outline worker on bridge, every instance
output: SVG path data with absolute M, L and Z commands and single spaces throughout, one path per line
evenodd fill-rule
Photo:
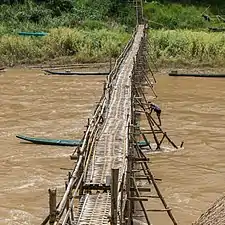
M 150 113 L 152 113 L 152 111 L 156 111 L 155 112 L 157 116 L 159 121 L 159 126 L 161 126 L 161 117 L 160 119 L 161 113 L 161 108 L 157 105 L 153 103 L 149 102 L 150 104 L 150 109 L 151 109 Z

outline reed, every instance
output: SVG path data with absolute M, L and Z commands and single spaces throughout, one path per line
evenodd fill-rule
M 202 31 L 180 30 L 150 30 L 150 37 L 149 41 L 151 52 L 152 57 L 157 63 L 162 65 L 174 63 L 174 64 L 193 65 L 202 65 L 219 66 L 223 66 L 225 62 L 225 35 L 222 33 L 211 33 Z
M 190 5 L 191 6 L 185 5 L 185 6 L 181 4 L 162 4 L 156 1 L 152 1 L 151 3 L 146 3 L 144 6 L 144 13 L 149 22 L 150 26 L 155 29 L 163 29 L 161 28 L 170 29 L 205 29 L 209 26 L 217 25 L 217 19 L 210 21 L 210 23 L 207 21 L 202 17 L 202 13 L 207 9 L 205 8 L 207 7 Z M 208 10 L 207 13 L 210 17 L 214 15 Z
M 71 57 L 74 61 L 85 62 L 105 61 L 112 57 L 116 58 L 120 53 L 123 47 L 127 42 L 129 38 L 129 34 L 122 29 L 118 28 L 111 30 L 106 29 L 94 30 L 84 30 L 65 28 L 56 28 L 50 30 L 48 35 L 44 37 L 23 37 L 15 35 L 4 35 L 0 37 L 0 61 L 6 65 L 13 65 L 21 63 L 31 63 L 48 61 L 60 59 L 60 60 L 64 57 Z

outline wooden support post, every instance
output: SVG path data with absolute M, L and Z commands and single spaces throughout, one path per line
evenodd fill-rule
M 155 63 L 154 62 L 153 57 L 149 54 L 151 53 L 147 52 L 149 57 L 153 64 L 156 70 L 157 73 L 159 71 Z M 148 39 L 147 42 L 147 43 L 150 48 L 151 48 L 151 45 Z
M 140 198 L 140 193 L 137 187 L 135 179 L 132 177 L 134 187 L 136 194 L 137 198 L 136 196 L 137 200 L 139 198 L 143 200 L 141 201 L 139 201 L 141 207 L 145 217 L 146 221 L 148 225 L 152 225 L 149 219 L 143 203 L 142 201 L 145 199 Z
M 118 181 L 119 169 L 112 169 L 112 174 L 111 191 L 111 225 L 117 225 L 117 206 L 118 190 Z
M 124 178 L 125 174 L 122 175 L 122 180 L 121 185 L 119 190 L 121 194 L 120 203 L 120 224 L 122 225 L 124 222 L 124 217 L 123 206 L 124 202 L 122 201 L 124 201 L 123 197 L 124 193 L 123 195 L 124 189 Z
M 150 67 L 146 56 L 145 56 L 147 63 L 148 68 L 153 78 L 155 83 L 157 83 L 157 81 L 153 73 L 153 72 Z M 157 72 L 158 72 L 158 69 L 155 65 L 153 61 L 152 61 L 155 67 Z M 148 54 L 149 56 L 151 55 L 149 54 Z
M 49 189 L 48 191 L 49 193 L 49 224 L 52 225 L 53 225 L 56 220 L 56 189 L 52 189 L 54 190 Z
M 152 149 L 149 142 L 148 141 L 146 137 L 142 131 L 140 130 L 142 136 L 144 140 L 147 144 L 150 150 L 152 150 Z
M 69 206 L 69 198 L 67 198 L 66 205 L 66 209 L 68 212 Z M 68 181 L 66 181 L 65 184 L 65 191 L 67 189 L 68 185 Z
M 72 194 L 72 190 L 70 190 L 68 197 L 68 203 L 69 205 L 73 197 Z M 74 220 L 73 207 L 71 207 L 71 214 L 70 214 L 72 222 Z M 71 172 L 69 172 L 68 175 L 68 181 L 69 182 L 72 176 Z M 69 210 L 69 206 L 68 209 L 66 210 Z M 67 182 L 67 187 L 68 185 L 68 184 Z M 75 188 L 74 186 L 73 188 Z
M 148 201 L 148 198 L 140 197 L 129 197 L 128 199 L 132 201 Z
M 104 82 L 103 89 L 103 94 L 105 97 L 107 87 L 106 86 L 106 82 Z
M 70 196 L 68 196 L 66 202 L 66 212 L 68 212 L 70 204 Z M 68 181 L 65 182 L 65 190 L 66 190 L 68 186 L 68 182 L 70 178 L 69 177 Z M 70 217 L 69 216 L 67 224 L 68 223 L 70 225 L 71 225 Z M 70 175 L 69 173 L 69 175 L 68 178 Z
M 159 143 L 160 147 L 166 135 L 166 133 L 163 133 L 163 136 L 160 142 Z
M 167 138 L 169 142 L 173 145 L 174 148 L 178 149 L 178 148 L 174 142 L 170 139 L 166 133 L 164 133 L 166 138 Z
M 161 149 L 160 148 L 160 144 L 156 135 L 154 131 L 153 124 L 152 126 L 152 122 L 153 120 L 155 124 L 156 124 L 152 117 L 151 117 L 150 113 L 148 113 L 146 112 L 147 119 L 149 123 L 150 128 L 151 128 L 153 136 L 157 146 L 156 149 L 157 150 Z
M 144 163 L 142 164 L 145 168 L 145 170 L 150 178 L 153 185 L 157 194 L 159 197 L 162 203 L 166 210 L 165 210 L 169 216 L 174 225 L 175 225 L 179 224 L 177 223 L 175 218 L 174 218 L 172 213 L 171 210 L 168 210 L 169 208 L 166 203 L 166 202 L 159 189 L 156 182 L 155 183 L 155 179 L 146 162 L 142 162 Z M 144 154 L 141 150 L 140 148 L 139 151 L 142 156 L 144 156 Z
M 181 149 L 183 147 L 184 141 L 182 141 L 180 147 Z

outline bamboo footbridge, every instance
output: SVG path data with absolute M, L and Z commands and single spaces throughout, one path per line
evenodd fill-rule
M 82 145 L 75 148 L 74 152 L 71 156 L 71 160 L 75 161 L 73 170 L 69 172 L 64 194 L 59 202 L 57 203 L 56 189 L 49 189 L 49 214 L 41 224 L 62 225 L 76 225 L 137 224 L 152 224 L 149 212 L 162 212 L 167 213 L 171 224 L 177 224 L 171 210 L 167 205 L 158 187 L 157 182 L 149 167 L 149 159 L 145 155 L 142 148 L 137 144 L 140 139 L 146 141 L 148 150 L 154 151 L 167 146 L 174 148 L 178 148 L 157 123 L 149 106 L 149 102 L 153 98 L 157 97 L 153 87 L 156 81 L 148 62 L 148 43 L 147 38 L 148 28 L 139 17 L 136 28 L 130 40 L 117 60 L 113 69 L 108 76 L 103 88 L 103 93 L 100 99 L 91 119 L 89 119 L 82 141 Z M 149 199 L 159 201 L 162 207 L 161 209 L 147 209 L 145 204 Z M 142 129 L 140 123 L 142 116 L 147 122 L 149 129 Z M 142 7 L 137 8 L 138 13 Z

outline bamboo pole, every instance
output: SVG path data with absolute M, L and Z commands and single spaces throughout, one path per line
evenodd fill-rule
M 81 176 L 75 189 L 73 194 L 72 195 L 72 200 L 70 202 L 69 208 L 70 210 L 67 211 L 62 223 L 60 224 L 65 225 L 66 225 L 68 217 L 69 217 L 71 209 L 72 210 L 73 210 L 74 199 L 78 192 L 79 188 L 80 185 L 83 179 L 83 173 L 82 176 Z
M 48 190 L 49 194 L 49 224 L 52 225 L 55 223 L 56 219 L 56 189 L 50 189 Z
M 177 223 L 171 211 L 172 210 L 167 210 L 170 208 L 167 205 L 167 204 L 158 187 L 156 182 L 155 181 L 154 177 L 148 166 L 146 162 L 143 162 L 143 163 L 145 167 L 145 169 L 151 179 L 153 185 L 155 189 L 157 194 L 161 200 L 162 203 L 165 208 L 170 218 L 174 225 L 177 225 Z M 143 156 L 144 154 L 140 148 L 139 152 L 140 150 L 140 154 L 141 152 Z
M 65 192 L 62 200 L 61 201 L 59 206 L 57 210 L 59 214 L 62 214 L 65 207 L 66 201 L 67 198 L 70 192 L 70 189 L 74 186 L 75 180 L 76 177 L 78 176 L 80 168 L 82 165 L 83 159 L 83 155 L 82 155 L 84 151 L 86 146 L 86 142 L 88 141 L 89 135 L 89 134 L 93 132 L 90 131 L 92 127 L 94 131 L 94 129 L 98 123 L 98 119 L 96 122 L 95 117 L 99 114 L 99 110 L 101 110 L 105 107 L 106 103 L 106 100 L 104 99 L 103 103 L 99 105 L 98 109 L 96 111 L 94 116 L 91 121 L 86 133 L 85 134 L 84 140 L 82 146 L 80 150 L 80 153 L 77 164 L 72 174 L 72 176 L 68 184 L 66 192 Z
M 147 144 L 150 149 L 151 151 L 152 149 L 149 142 L 146 137 L 144 133 L 140 130 L 140 132 L 143 138 Z
M 138 157 L 142 158 L 146 158 L 146 157 L 143 153 L 141 156 L 140 152 L 142 152 L 140 146 L 139 147 L 136 141 L 136 152 Z M 151 184 L 151 180 L 146 171 L 142 163 L 141 164 L 142 170 L 143 170 L 146 177 L 149 183 L 150 184 Z M 133 135 L 132 138 L 134 139 Z
M 146 211 L 144 205 L 140 199 L 139 202 L 143 211 L 146 221 L 148 225 L 151 225 L 151 223 L 149 219 Z M 135 177 L 132 177 L 133 183 L 137 197 L 140 198 L 140 194 L 137 187 L 136 182 L 134 178 Z
M 154 61 L 151 55 L 148 53 L 148 55 L 152 62 L 157 72 L 158 72 L 158 69 L 155 63 L 154 62 Z M 151 46 L 149 42 L 149 40 L 147 40 L 147 43 L 150 48 Z
M 153 85 L 149 79 L 149 77 L 144 73 L 143 72 L 144 75 L 143 76 L 144 78 L 147 82 L 152 91 L 155 96 L 156 98 L 157 96 L 157 95 L 153 88 Z M 142 66 L 142 70 L 145 70 L 143 68 Z
M 117 225 L 117 207 L 118 191 L 118 183 L 119 169 L 112 169 L 111 174 L 112 178 L 111 187 L 111 225 Z
M 101 103 L 97 106 L 92 119 L 88 123 L 87 129 L 83 137 L 83 143 L 79 152 L 77 164 L 74 168 L 72 172 L 71 179 L 69 179 L 68 184 L 66 190 L 62 199 L 57 207 L 57 211 L 58 217 L 56 218 L 64 219 L 62 223 L 66 224 L 69 217 L 70 210 L 68 210 L 68 206 L 67 202 L 69 198 L 70 199 L 71 192 L 75 187 L 75 193 L 76 193 L 81 184 L 84 177 L 84 173 L 80 174 L 79 175 L 80 170 L 83 166 L 84 157 L 84 153 L 87 154 L 88 146 L 90 140 L 91 140 L 90 136 L 91 136 L 93 130 L 97 130 L 96 118 L 98 118 L 99 113 L 102 109 L 104 112 L 104 108 L 107 104 L 107 100 L 104 95 L 102 99 L 101 97 Z M 126 46 L 125 50 L 122 53 L 118 61 L 117 62 L 118 64 L 114 67 L 115 69 L 115 73 L 112 72 L 110 76 L 109 77 L 108 81 L 110 81 L 111 78 L 115 78 L 118 71 L 119 67 L 123 61 L 125 56 L 129 50 L 134 40 L 134 39 L 136 32 L 134 32 L 132 37 Z M 73 200 L 74 199 L 72 199 L 69 204 L 69 208 L 72 208 Z M 67 210 L 66 215 L 62 213 L 67 207 Z M 111 91 L 107 88 L 106 92 L 108 93 Z M 112 82 L 107 82 L 109 86 Z M 61 218 L 59 218 L 63 215 L 65 217 Z M 54 224 L 58 224 L 55 220 Z M 75 195 L 74 193 L 73 196 Z

